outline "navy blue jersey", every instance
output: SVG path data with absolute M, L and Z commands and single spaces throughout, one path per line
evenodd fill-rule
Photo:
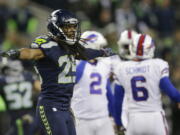
M 45 56 L 45 57 L 41 59 L 36 61 L 36 67 L 42 81 L 41 92 L 39 99 L 39 105 L 48 105 L 65 108 L 69 108 L 70 104 L 70 100 L 72 96 L 74 84 L 75 82 L 75 73 L 76 69 L 75 60 L 75 54 L 71 50 L 70 46 L 61 44 L 61 45 L 56 42 L 51 38 L 47 36 L 43 36 L 36 38 L 34 42 L 31 44 L 31 48 L 35 48 L 40 49 L 42 50 Z M 91 57 L 89 58 L 93 57 L 92 53 L 96 55 L 93 56 L 96 57 L 99 55 L 103 55 L 101 51 L 98 55 L 98 51 L 97 53 L 92 50 L 89 50 L 90 54 L 87 54 Z
M 45 57 L 36 61 L 36 67 L 37 71 L 39 74 L 42 82 L 41 89 L 41 93 L 40 95 L 38 104 L 41 105 L 48 105 L 65 108 L 69 108 L 70 104 L 70 100 L 72 96 L 73 92 L 73 89 L 75 81 L 75 77 L 76 67 L 75 58 L 80 58 L 80 53 L 75 49 L 79 49 L 78 48 L 73 48 L 73 46 L 68 45 L 64 45 L 64 43 L 58 43 L 54 41 L 51 37 L 45 36 L 41 36 L 37 38 L 36 38 L 34 42 L 31 44 L 31 48 L 37 49 L 41 49 L 44 53 Z M 103 52 L 101 51 L 83 48 L 83 52 L 87 55 L 85 56 L 87 59 L 91 59 L 95 57 L 102 56 Z
M 14 113 L 9 113 L 13 115 L 18 113 L 18 116 L 25 114 L 30 110 L 33 108 L 32 92 L 33 88 L 34 79 L 31 73 L 28 73 L 26 72 L 18 76 L 0 76 L 0 93 L 2 96 L 6 104 L 8 111 L 12 112 Z
M 60 106 L 59 102 L 60 104 L 61 102 L 64 107 L 69 107 L 69 103 L 70 99 L 72 96 L 73 88 L 75 80 L 75 60 L 73 55 L 64 48 L 59 45 L 54 41 L 50 38 L 46 36 L 42 36 L 35 39 L 35 41 L 31 44 L 31 48 L 36 48 L 41 49 L 44 53 L 45 57 L 41 59 L 36 61 L 36 67 L 39 74 L 42 82 L 41 89 L 41 93 L 39 99 L 39 104 L 44 105 L 53 105 Z

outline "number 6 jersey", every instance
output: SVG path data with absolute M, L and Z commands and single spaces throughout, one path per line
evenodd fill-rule
M 160 59 L 148 59 L 150 60 L 145 60 L 137 62 L 138 61 L 125 61 L 118 64 L 114 70 L 114 72 L 120 85 L 124 88 L 127 99 L 127 107 L 129 112 L 135 112 L 144 111 L 142 112 L 151 111 L 161 111 L 162 109 L 161 96 L 161 91 L 159 87 L 160 81 L 160 79 L 164 77 L 169 76 L 169 70 L 168 63 Z

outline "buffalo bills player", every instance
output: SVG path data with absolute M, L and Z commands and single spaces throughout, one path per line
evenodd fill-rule
M 112 84 L 114 87 L 112 88 L 116 90 L 114 92 L 116 97 L 114 97 L 119 99 L 120 100 L 115 100 L 116 104 L 115 102 L 116 111 L 117 109 L 119 113 L 115 113 L 115 118 L 117 126 L 116 127 L 116 132 L 125 132 L 126 127 L 127 129 L 128 117 L 128 112 L 127 107 L 128 105 L 126 101 L 126 94 L 124 97 L 124 92 L 117 88 L 119 87 L 114 84 L 116 84 L 114 80 Z M 116 67 L 117 64 L 121 62 L 131 60 L 132 58 L 129 48 L 130 46 L 133 42 L 134 37 L 137 35 L 137 32 L 129 29 L 130 30 L 125 30 L 121 33 L 117 43 L 118 47 L 118 50 L 120 58 L 118 62 L 117 60 L 113 67 Z M 121 117 L 121 120 L 118 118 Z M 121 105 L 122 107 L 122 108 L 120 107 Z M 115 76 L 114 78 L 116 78 Z
M 35 111 L 34 107 L 33 98 L 32 99 L 34 89 L 39 91 L 40 89 L 40 85 L 39 81 L 35 79 L 32 73 L 23 71 L 23 67 L 20 61 L 17 60 L 13 61 L 8 60 L 8 63 L 3 66 L 2 69 L 2 74 L 0 77 L 0 93 L 2 96 L 5 102 L 7 107 L 7 112 L 8 110 L 11 120 L 11 127 L 9 131 L 8 130 L 8 134 L 13 135 L 17 135 L 20 133 L 23 135 L 31 135 L 34 129 L 34 111 Z
M 180 94 L 178 90 L 174 87 L 169 78 L 169 67 L 167 62 L 161 59 L 153 58 L 154 54 L 155 46 L 154 42 L 150 36 L 142 34 L 137 34 L 133 40 L 133 44 L 131 44 L 130 49 L 131 54 L 133 59 L 130 61 L 125 61 L 118 64 L 115 70 L 115 74 L 117 75 L 117 79 L 119 83 L 119 89 L 124 90 L 126 97 L 127 106 L 128 114 L 127 135 L 164 135 L 168 134 L 168 129 L 163 108 L 162 107 L 161 96 L 161 92 L 166 93 L 172 100 L 176 102 L 180 102 Z M 116 97 L 115 95 L 115 100 L 120 100 Z M 114 111 L 119 114 L 118 110 Z M 119 93 L 114 93 L 117 94 Z
M 41 88 L 42 90 L 39 97 L 38 101 L 37 110 L 37 117 L 41 123 L 40 122 L 41 126 L 47 135 L 76 135 L 73 119 L 70 110 L 70 101 L 73 93 L 73 89 L 75 81 L 75 74 L 76 70 L 75 63 L 75 59 L 83 59 L 88 60 L 100 56 L 107 56 L 113 54 L 109 49 L 99 50 L 87 49 L 80 45 L 80 32 L 79 21 L 74 14 L 66 10 L 60 9 L 52 12 L 49 18 L 47 27 L 49 31 L 49 35 L 41 36 L 35 39 L 30 48 L 25 48 L 18 50 L 11 50 L 7 52 L 1 54 L 8 57 L 30 60 L 35 60 L 36 64 L 36 68 L 41 78 L 42 82 Z
M 74 92 L 72 100 L 72 108 L 74 112 L 76 120 L 76 130 L 78 135 L 114 135 L 113 125 L 112 121 L 109 116 L 108 107 L 109 104 L 109 110 L 111 110 L 112 106 L 112 102 L 113 98 L 108 79 L 110 77 L 111 73 L 111 60 L 108 56 L 108 58 L 98 58 L 87 61 L 82 60 L 78 62 L 76 70 L 77 70 L 76 75 L 76 83 L 77 83 L 74 88 Z M 107 46 L 107 42 L 103 35 L 101 33 L 94 31 L 86 31 L 82 34 L 81 38 L 85 39 L 85 44 L 83 45 L 87 48 L 98 49 L 98 50 L 106 46 Z M 109 112 L 112 113 L 112 111 Z

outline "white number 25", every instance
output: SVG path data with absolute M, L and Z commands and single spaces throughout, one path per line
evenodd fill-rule
M 65 55 L 63 56 L 61 56 L 58 61 L 59 62 L 59 66 L 63 68 L 63 69 L 59 75 L 58 76 L 58 83 L 66 84 L 69 83 L 74 83 L 75 81 L 75 74 L 72 72 L 75 72 L 76 68 L 75 61 L 74 57 L 71 55 L 72 56 Z M 63 67 L 64 65 L 64 69 Z

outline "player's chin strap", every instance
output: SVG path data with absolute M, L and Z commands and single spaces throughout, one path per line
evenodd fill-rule
M 20 54 L 20 50 L 11 50 L 4 52 L 0 52 L 0 56 L 5 57 L 7 57 L 13 59 L 19 59 Z

